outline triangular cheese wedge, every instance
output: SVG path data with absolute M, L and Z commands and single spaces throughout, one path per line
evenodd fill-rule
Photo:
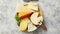
M 27 11 L 34 12 L 30 9 L 29 9 L 27 5 L 29 4 L 17 4 L 16 11 L 19 12 L 23 12 Z
M 17 12 L 26 11 L 26 9 L 27 7 L 23 5 L 25 4 L 17 4 L 16 10 Z
M 18 18 L 24 18 L 29 16 L 33 13 L 29 11 L 25 11 L 27 12 L 19 12 L 18 16 L 20 17 Z
M 38 3 L 34 2 L 30 2 L 29 4 L 28 2 L 28 8 L 32 9 L 33 10 L 38 11 Z
M 32 24 L 30 20 L 28 23 L 28 32 L 31 32 L 37 29 L 37 27 Z
M 20 27 L 20 31 L 25 31 L 27 28 L 29 19 L 27 18 L 23 18 L 25 19 L 21 19 Z

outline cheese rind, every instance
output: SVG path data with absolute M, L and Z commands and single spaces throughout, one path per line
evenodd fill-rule
M 38 18 L 38 12 L 36 12 L 32 14 L 30 18 L 33 24 L 38 25 L 39 25 L 39 21 L 40 22 Z

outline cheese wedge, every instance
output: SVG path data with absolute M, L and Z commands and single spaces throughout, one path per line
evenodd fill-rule
M 29 9 L 27 6 L 27 4 L 17 4 L 17 10 L 19 18 L 23 18 L 31 15 L 33 11 L 34 10 Z
M 20 18 L 24 18 L 29 16 L 33 13 L 29 11 L 24 11 L 26 12 L 19 12 L 18 17 Z
M 29 2 L 28 4 L 28 8 L 29 8 L 33 10 L 38 11 L 38 3 L 36 2 L 37 3 L 33 2 Z
M 37 27 L 33 25 L 31 21 L 29 21 L 28 24 L 28 32 L 31 32 L 37 29 Z
M 38 18 L 39 13 L 37 12 L 36 12 L 32 14 L 30 18 L 33 24 L 38 25 L 39 25 L 40 22 L 44 20 L 43 19 L 42 16 L 39 16 Z
M 31 9 L 29 9 L 27 5 L 29 4 L 17 4 L 16 11 L 19 12 L 23 12 L 27 11 L 30 12 L 28 11 L 33 12 Z
M 25 19 L 21 19 L 20 27 L 20 31 L 25 31 L 27 28 L 29 19 L 27 18 L 23 18 Z

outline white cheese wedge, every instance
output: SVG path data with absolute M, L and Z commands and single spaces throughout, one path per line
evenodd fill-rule
M 31 21 L 29 21 L 28 24 L 28 32 L 31 32 L 37 29 L 37 27 L 33 25 Z
M 38 3 L 36 2 L 29 2 L 28 4 L 28 8 L 29 8 L 33 10 L 38 11 Z

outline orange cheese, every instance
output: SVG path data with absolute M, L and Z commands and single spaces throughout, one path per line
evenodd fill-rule
M 29 16 L 33 13 L 29 11 L 27 12 L 19 12 L 18 17 L 20 18 L 24 18 Z

